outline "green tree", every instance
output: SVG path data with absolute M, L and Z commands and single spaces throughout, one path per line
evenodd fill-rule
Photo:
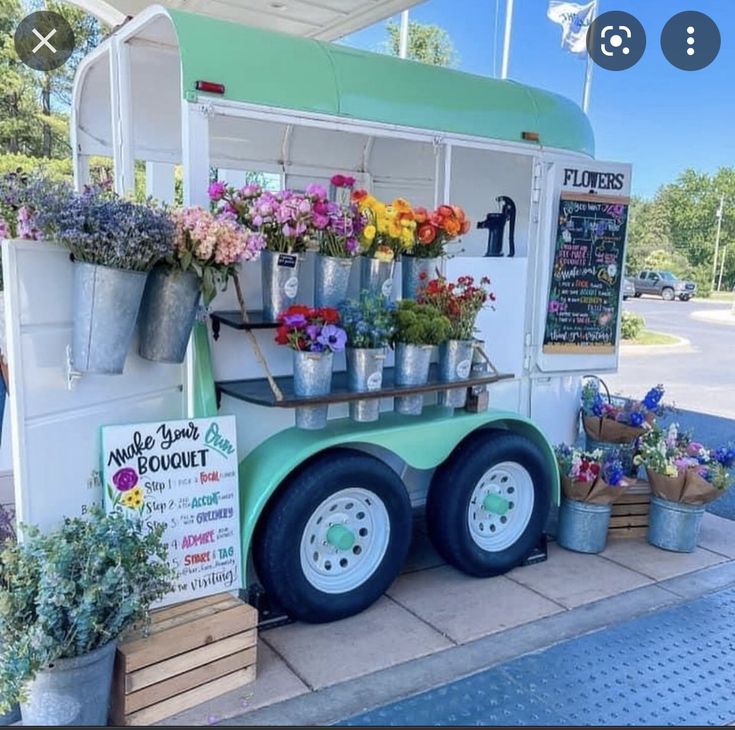
M 407 58 L 413 60 L 432 65 L 447 67 L 456 67 L 459 62 L 459 57 L 449 33 L 440 26 L 432 24 L 424 24 L 414 21 L 409 21 Z M 386 25 L 388 37 L 381 48 L 382 51 L 395 56 L 399 56 L 400 40 L 400 24 L 390 20 Z

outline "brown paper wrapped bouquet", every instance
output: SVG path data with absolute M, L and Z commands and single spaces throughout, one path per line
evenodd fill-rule
M 624 494 L 630 484 L 624 479 L 624 471 L 621 461 L 614 452 L 603 453 L 601 449 L 588 453 L 563 444 L 555 448 L 560 471 L 563 494 L 567 499 L 603 505 L 611 504 Z

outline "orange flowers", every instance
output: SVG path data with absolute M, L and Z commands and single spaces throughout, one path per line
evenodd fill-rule
M 454 205 L 441 205 L 435 210 L 430 212 L 421 207 L 415 208 L 413 212 L 417 226 L 416 235 L 418 245 L 408 252 L 411 255 L 422 257 L 437 257 L 444 254 L 444 245 L 461 235 L 465 234 L 470 230 L 471 224 L 464 211 L 461 207 Z

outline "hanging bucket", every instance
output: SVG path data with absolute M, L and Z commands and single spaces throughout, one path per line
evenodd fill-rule
M 148 278 L 143 297 L 139 319 L 139 355 L 148 360 L 166 363 L 183 363 L 201 296 L 199 277 L 191 271 L 181 272 L 173 272 L 166 266 L 159 265 L 154 268 Z
M 301 258 L 298 254 L 289 254 L 263 250 L 260 257 L 261 263 L 262 292 L 263 304 L 263 319 L 268 322 L 275 322 L 279 314 L 295 303 L 299 288 L 299 274 Z
M 572 551 L 584 553 L 599 553 L 605 549 L 611 513 L 611 505 L 602 505 L 567 499 L 563 497 L 561 501 L 558 526 L 557 541 L 562 547 Z
M 366 290 L 372 295 L 382 294 L 386 299 L 390 299 L 393 289 L 393 277 L 395 265 L 394 261 L 388 262 L 365 256 L 360 256 L 360 291 Z
M 433 346 L 397 343 L 395 350 L 395 384 L 399 386 L 405 386 L 424 385 L 428 380 L 429 371 Z M 424 394 L 417 394 L 395 397 L 395 411 L 404 415 L 421 415 L 423 407 Z
M 296 396 L 317 396 L 328 395 L 331 390 L 333 355 L 332 351 L 320 352 L 306 352 L 293 350 L 294 391 Z M 321 429 L 326 426 L 328 411 L 328 404 L 322 405 L 297 407 L 295 413 L 295 423 L 298 428 L 313 430 Z
M 426 274 L 424 282 L 436 277 L 436 269 L 441 267 L 441 258 L 426 258 L 404 255 L 401 256 L 402 277 L 402 299 L 416 299 L 419 286 L 422 282 L 421 275 Z
M 649 523 L 647 533 L 647 539 L 650 544 L 663 549 L 676 552 L 693 552 L 696 547 L 705 510 L 705 505 L 694 505 L 662 499 L 652 494 L 649 515 Z
M 347 299 L 347 293 L 354 259 L 334 257 L 318 254 L 315 258 L 315 292 L 314 297 L 315 307 L 336 307 Z
M 346 348 L 346 355 L 348 387 L 351 392 L 378 391 L 382 386 L 383 369 L 385 358 L 385 348 Z M 380 411 L 380 398 L 356 400 L 350 402 L 349 410 L 351 419 L 357 422 L 373 422 L 378 420 Z
M 439 349 L 439 377 L 444 382 L 451 382 L 467 380 L 470 376 L 474 351 L 474 340 L 449 340 L 440 344 Z M 450 408 L 464 408 L 467 398 L 467 386 L 439 393 L 439 404 Z
M 117 269 L 75 261 L 73 265 L 73 309 L 72 364 L 75 370 L 86 373 L 121 374 L 129 351 L 147 278 L 146 273 Z

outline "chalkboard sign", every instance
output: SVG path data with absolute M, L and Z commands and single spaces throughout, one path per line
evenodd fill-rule
M 609 354 L 615 352 L 628 212 L 628 198 L 610 198 L 593 195 L 575 194 L 561 197 L 553 265 L 547 309 L 543 351 L 547 353 L 572 354 Z
M 141 519 L 149 530 L 160 524 L 165 528 L 163 539 L 168 546 L 169 562 L 178 574 L 173 591 L 160 602 L 159 606 L 240 588 L 242 583 L 240 536 L 238 474 L 234 416 L 103 427 L 102 432 L 104 494 L 106 509 L 123 511 L 132 517 Z

